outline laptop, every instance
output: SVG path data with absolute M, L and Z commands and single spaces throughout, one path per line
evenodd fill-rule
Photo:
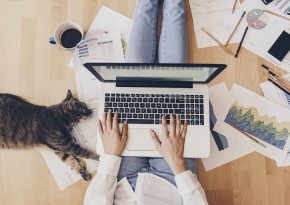
M 156 149 L 153 141 L 148 130 L 152 129 L 156 132 L 161 142 L 161 118 L 164 114 L 169 124 L 169 114 L 171 113 L 180 115 L 182 127 L 186 119 L 188 123 L 188 127 L 184 151 L 184 157 L 193 158 L 207 158 L 210 154 L 210 132 L 209 109 L 209 100 L 207 84 L 227 67 L 223 64 L 159 64 L 137 63 L 87 63 L 83 65 L 98 79 L 103 82 L 100 95 L 99 104 L 100 119 L 103 113 L 111 109 L 113 114 L 118 111 L 119 128 L 122 129 L 122 123 L 126 120 L 128 123 L 128 140 L 125 149 L 121 156 L 161 157 L 159 153 Z M 102 142 L 100 135 L 98 133 L 97 153 L 100 154 L 104 153 Z

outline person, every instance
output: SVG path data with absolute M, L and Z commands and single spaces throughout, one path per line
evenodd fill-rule
M 162 118 L 162 127 L 161 138 L 159 139 L 154 131 L 150 130 L 149 134 L 151 135 L 157 149 L 162 157 L 120 157 L 126 145 L 128 134 L 128 123 L 125 121 L 122 126 L 122 132 L 120 133 L 118 125 L 118 113 L 116 112 L 112 120 L 111 109 L 108 113 L 104 113 L 101 121 L 99 121 L 98 125 L 105 153 L 101 155 L 97 173 L 88 187 L 84 200 L 84 204 L 94 204 L 98 205 L 107 204 L 129 205 L 132 204 L 152 204 L 156 205 L 167 204 L 177 205 L 208 204 L 205 193 L 195 174 L 196 170 L 195 159 L 183 158 L 184 146 L 187 129 L 187 122 L 185 122 L 181 130 L 180 115 L 170 115 L 170 125 L 167 124 L 165 115 Z M 131 34 L 126 54 L 126 62 L 139 63 L 152 63 L 156 61 L 157 46 L 156 29 L 157 25 L 159 0 L 138 0 L 134 14 L 134 20 Z M 186 17 L 184 0 L 164 0 L 162 27 L 158 50 L 158 59 L 160 63 L 187 63 Z

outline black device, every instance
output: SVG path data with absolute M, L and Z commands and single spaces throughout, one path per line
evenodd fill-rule
M 271 47 L 266 54 L 266 56 L 276 63 L 279 64 L 280 64 L 285 56 L 286 56 L 290 49 L 290 34 L 285 31 L 284 30 L 281 34 Z
M 274 0 L 262 0 L 262 2 L 266 5 L 272 2 Z

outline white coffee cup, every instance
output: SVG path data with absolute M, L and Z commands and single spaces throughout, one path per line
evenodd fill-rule
M 84 36 L 83 30 L 82 30 L 81 26 L 74 22 L 68 21 L 60 24 L 56 29 L 54 35 L 54 37 L 49 38 L 49 42 L 52 44 L 56 44 L 62 48 L 67 49 L 73 50 L 83 38 Z

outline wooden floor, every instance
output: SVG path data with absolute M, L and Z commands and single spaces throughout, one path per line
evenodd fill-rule
M 77 94 L 74 73 L 67 65 L 72 56 L 72 52 L 63 50 L 48 43 L 48 38 L 52 36 L 55 28 L 60 22 L 68 20 L 76 21 L 86 31 L 102 5 L 105 5 L 127 16 L 132 18 L 136 0 L 130 0 L 0 0 L 0 37 L 1 41 L 0 56 L 0 92 L 17 94 L 37 104 L 50 105 L 60 102 L 65 96 L 68 88 Z M 206 192 L 210 204 L 223 205 L 234 204 L 259 205 L 279 205 L 290 204 L 290 168 L 277 168 L 275 162 L 259 154 L 254 153 L 206 173 L 202 164 L 198 159 L 198 177 Z M 59 190 L 38 150 L 20 151 L 6 151 L 0 151 L 0 205 L 10 205 L 71 204 L 82 204 L 85 192 L 89 183 L 82 180 L 62 191 Z M 231 56 L 218 47 L 203 49 L 197 49 L 188 0 L 187 1 L 187 22 L 189 50 L 189 63 L 224 63 L 228 65 L 227 69 L 212 82 L 210 86 L 225 81 L 230 90 L 233 83 L 237 83 L 262 95 L 259 83 L 266 81 L 259 66 L 266 61 L 243 48 L 238 59 Z M 238 44 L 228 46 L 231 50 L 235 51 Z M 286 73 L 277 68 L 278 73 Z

